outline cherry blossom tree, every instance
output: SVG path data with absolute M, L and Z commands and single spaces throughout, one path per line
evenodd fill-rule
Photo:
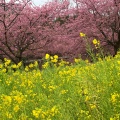
M 78 20 L 80 20 L 79 28 L 81 28 L 81 31 L 86 33 L 89 37 L 95 37 L 101 41 L 101 44 L 106 44 L 112 46 L 114 50 L 114 55 L 118 53 L 117 52 L 120 47 L 120 1 L 118 0 L 74 0 L 77 5 L 76 9 L 77 9 L 79 15 L 78 16 Z
M 100 40 L 102 47 L 104 47 L 106 51 L 104 53 L 111 52 L 107 54 L 109 54 L 116 55 L 118 50 L 120 47 L 120 5 L 119 1 L 115 0 L 108 0 L 110 1 L 104 0 L 74 0 L 76 4 L 76 7 L 72 8 L 72 9 L 68 7 L 67 11 L 66 9 L 64 10 L 68 12 L 61 12 L 64 14 L 60 14 L 57 18 L 56 22 L 61 24 L 56 27 L 54 27 L 54 31 L 57 33 L 54 32 L 54 37 L 56 37 L 56 40 L 54 44 L 55 45 L 55 49 L 59 48 L 61 50 L 57 50 L 59 51 L 68 54 L 77 54 L 75 55 L 82 54 L 87 54 L 85 51 L 85 47 L 86 41 L 82 40 L 79 35 L 80 32 L 84 32 L 88 37 L 89 40 L 91 41 L 95 38 L 99 40 Z M 52 48 L 54 48 L 53 45 Z M 62 44 L 57 44 L 60 43 Z
M 20 1 L 16 0 L 12 0 L 9 2 L 4 1 L 6 0 L 2 0 L 0 4 L 0 34 L 1 32 L 0 41 L 0 51 L 1 55 L 0 56 L 8 57 L 10 59 L 14 62 L 16 63 L 22 60 L 23 54 L 26 50 L 28 50 L 33 43 L 37 43 L 38 41 L 38 39 L 36 39 L 40 36 L 38 36 L 36 31 L 38 30 L 34 27 L 36 27 L 37 17 L 35 20 L 35 14 L 33 9 L 31 9 L 31 4 L 29 0 L 24 0 Z
M 0 2 L 0 34 L 1 32 L 0 41 L 0 57 L 2 58 L 7 57 L 13 61 L 13 62 L 17 63 L 25 58 L 36 56 L 40 57 L 41 56 L 40 54 L 44 52 L 44 53 L 49 51 L 49 47 L 48 44 L 49 44 L 56 39 L 59 33 L 56 28 L 61 26 L 60 25 L 54 21 L 60 14 L 63 14 L 68 4 L 66 0 L 65 2 L 65 6 L 64 3 L 59 4 L 58 2 L 53 2 L 45 5 L 41 7 L 33 6 L 30 0 L 11 0 L 9 3 L 4 0 Z
M 27 56 L 29 56 L 33 55 L 34 51 L 40 49 L 41 49 L 47 44 L 50 42 L 47 38 L 48 38 L 48 34 L 45 34 L 45 32 L 43 36 L 43 32 L 45 31 L 43 26 L 45 26 L 47 19 L 46 13 L 44 13 L 44 9 L 42 8 L 33 7 L 30 0 L 19 0 L 21 1 L 16 0 L 12 0 L 9 2 L 4 1 L 6 0 L 2 0 L 0 4 L 0 34 L 1 32 L 0 41 L 0 55 L 1 59 L 5 57 L 7 57 L 16 63 L 22 60 Z
M 120 4 L 119 0 L 73 0 L 77 6 L 73 7 L 71 6 L 69 0 L 62 0 L 62 2 L 58 2 L 57 0 L 47 3 L 43 7 L 32 6 L 32 2 L 29 0 L 12 0 L 9 2 L 4 1 L 6 0 L 1 0 L 0 5 L 0 59 L 7 57 L 16 63 L 26 58 L 33 57 L 37 58 L 42 56 L 46 54 L 44 53 L 57 54 L 62 56 L 66 55 L 74 57 L 78 56 L 80 53 L 84 58 L 88 57 L 84 54 L 87 54 L 85 48 L 85 41 L 79 36 L 80 32 L 85 33 L 90 41 L 95 38 L 100 40 L 101 45 L 108 45 L 113 47 L 114 51 L 114 55 L 116 54 L 120 46 Z

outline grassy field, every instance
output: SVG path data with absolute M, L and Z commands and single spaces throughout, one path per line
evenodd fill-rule
M 58 55 L 51 57 L 47 54 L 45 57 L 45 62 L 41 71 L 38 68 L 37 62 L 31 64 L 24 69 L 21 62 L 17 65 L 12 64 L 10 60 L 5 59 L 5 63 L 0 65 L 0 120 L 60 120 L 120 120 L 120 54 L 116 55 L 113 59 L 112 57 L 108 57 L 93 64 L 88 62 L 89 61 L 84 61 L 80 59 L 76 59 L 74 64 L 69 65 L 69 63 L 61 60 L 58 64 Z

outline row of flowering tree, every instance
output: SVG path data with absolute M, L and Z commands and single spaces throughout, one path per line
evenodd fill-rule
M 100 40 L 102 45 L 108 45 L 112 47 L 114 51 L 114 55 L 116 54 L 120 46 L 120 4 L 119 0 L 73 0 L 76 5 L 75 7 L 70 6 L 69 0 L 64 0 L 61 2 L 57 2 L 57 0 L 47 3 L 44 6 L 40 7 L 33 6 L 31 0 L 11 0 L 8 2 L 5 0 L 1 0 L 0 3 L 0 59 L 7 57 L 13 61 L 13 62 L 17 63 L 25 58 L 32 57 L 42 57 L 46 53 L 77 56 L 75 55 L 81 54 L 86 53 L 85 48 L 85 41 L 80 38 L 79 33 L 82 32 L 86 34 L 89 40 L 91 40 L 95 38 Z
M 78 14 L 82 14 L 81 15 L 81 18 L 80 15 L 79 15 L 78 20 L 80 20 L 82 24 L 82 28 L 80 24 L 79 23 L 81 30 L 82 30 L 90 36 L 88 37 L 95 37 L 99 39 L 100 39 L 101 43 L 106 44 L 112 46 L 112 47 L 114 51 L 114 55 L 116 54 L 120 47 L 120 1 L 118 0 L 75 0 L 76 4 L 77 4 Z
M 54 29 L 53 22 L 56 14 L 58 14 L 62 8 L 63 7 L 57 9 L 57 4 L 52 4 L 46 5 L 42 7 L 38 7 L 32 6 L 32 4 L 30 0 L 10 0 L 8 3 L 7 0 L 1 0 L 0 3 L 0 58 L 8 57 L 10 59 L 14 62 L 16 63 L 22 60 L 26 57 L 31 56 L 40 56 L 41 52 L 45 50 L 45 46 L 50 43 L 52 42 L 52 40 L 50 36 L 52 35 L 51 33 L 53 30 Z

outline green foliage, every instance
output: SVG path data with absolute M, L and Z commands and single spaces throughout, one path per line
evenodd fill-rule
M 10 120 L 8 119 L 15 120 L 97 120 L 95 119 L 102 120 L 120 120 L 120 91 L 119 87 L 120 81 L 120 54 L 116 55 L 114 58 L 108 57 L 93 64 L 89 63 L 88 60 L 84 61 L 80 59 L 76 59 L 74 64 L 70 65 L 66 62 L 62 60 L 58 62 L 58 56 L 51 56 L 48 54 L 46 54 L 45 59 L 45 63 L 44 63 L 42 71 L 39 71 L 37 62 L 29 65 L 24 69 L 21 64 L 17 65 L 16 71 L 12 71 L 13 64 L 9 60 L 5 59 L 5 63 L 0 65 L 0 119 L 5 120 Z M 8 71 L 5 70 L 9 67 Z
M 91 61 L 94 62 L 96 62 L 101 59 L 104 59 L 105 57 L 103 48 L 102 48 L 99 40 L 95 39 L 92 40 L 92 46 L 90 41 L 87 36 L 87 35 L 81 32 L 80 33 L 80 37 L 82 37 L 85 42 L 86 52 L 87 52 L 89 56 Z

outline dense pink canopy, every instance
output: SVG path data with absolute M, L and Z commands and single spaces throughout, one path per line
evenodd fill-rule
M 0 58 L 7 57 L 11 59 L 12 61 L 16 63 L 24 59 L 32 57 L 33 58 L 38 58 L 42 57 L 45 53 L 56 54 L 63 56 L 75 57 L 81 54 L 83 58 L 87 57 L 85 46 L 85 42 L 79 35 L 80 32 L 87 34 L 89 41 L 93 40 L 95 38 L 100 40 L 102 45 L 103 46 L 107 45 L 109 48 L 114 50 L 112 54 L 116 54 L 120 46 L 120 4 L 119 0 L 74 0 L 76 6 L 74 7 L 71 6 L 68 0 L 64 0 L 61 3 L 56 1 L 50 2 L 45 5 L 41 7 L 33 6 L 30 0 L 12 0 L 8 3 L 4 0 L 2 0 L 0 4 Z

